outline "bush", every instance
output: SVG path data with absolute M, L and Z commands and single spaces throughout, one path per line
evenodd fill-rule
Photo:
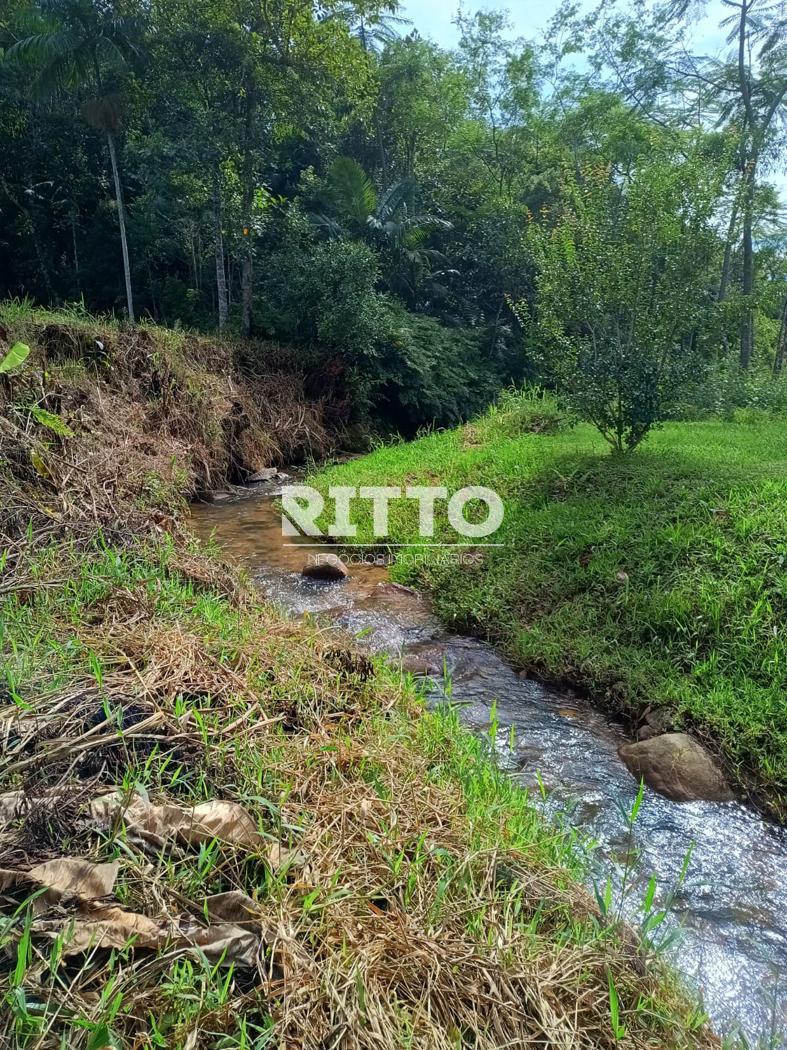
M 743 418 L 739 413 L 743 410 L 769 416 L 787 413 L 787 374 L 775 377 L 767 368 L 753 368 L 743 372 L 734 361 L 723 365 L 709 367 L 701 378 L 684 389 L 678 413 L 679 418 L 689 420 L 718 418 L 739 420 Z
M 387 303 L 387 339 L 380 349 L 377 364 L 379 378 L 375 393 L 375 410 L 384 424 L 406 433 L 413 433 L 425 423 L 440 427 L 456 424 L 475 415 L 493 400 L 500 387 L 512 378 L 504 363 L 489 359 L 484 349 L 487 342 L 484 330 L 465 328 L 450 328 L 427 316 L 410 313 L 399 303 L 392 300 Z
M 283 226 L 278 247 L 269 255 L 257 285 L 257 310 L 260 324 L 271 334 L 283 339 L 317 344 L 329 351 L 339 351 L 354 365 L 375 354 L 377 345 L 385 331 L 381 296 L 375 290 L 378 274 L 377 260 L 373 250 L 363 243 L 342 238 L 319 242 L 310 224 L 297 209 L 292 209 Z

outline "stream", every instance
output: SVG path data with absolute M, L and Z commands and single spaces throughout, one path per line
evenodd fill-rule
M 633 829 L 633 851 L 623 812 L 631 808 L 639 787 L 616 755 L 618 745 L 626 739 L 622 728 L 579 697 L 521 676 L 485 642 L 445 633 L 422 596 L 389 584 L 386 566 L 348 563 L 350 578 L 340 582 L 320 582 L 302 577 L 300 571 L 312 550 L 282 537 L 280 515 L 274 504 L 277 487 L 267 484 L 222 502 L 192 506 L 192 526 L 201 539 L 213 535 L 225 553 L 248 569 L 269 600 L 292 616 L 315 615 L 356 636 L 362 646 L 392 654 L 412 653 L 449 671 L 450 697 L 474 732 L 495 732 L 498 761 L 551 818 L 573 828 L 590 845 L 590 879 L 602 886 L 611 878 L 617 902 L 624 870 L 629 867 L 621 910 L 634 924 L 642 920 L 641 906 L 652 874 L 657 878 L 656 906 L 668 896 L 691 849 L 686 877 L 676 890 L 669 916 L 654 936 L 677 929 L 676 942 L 667 949 L 672 963 L 698 991 L 717 1030 L 722 1034 L 743 1032 L 751 1045 L 787 1047 L 787 831 L 762 819 L 752 808 L 740 803 L 673 803 L 648 789 Z M 444 696 L 442 678 L 436 675 L 433 697 Z

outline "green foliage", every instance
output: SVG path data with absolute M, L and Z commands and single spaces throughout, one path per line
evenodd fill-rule
M 376 412 L 385 423 L 406 433 L 413 433 L 422 425 L 452 425 L 476 413 L 493 398 L 506 377 L 505 369 L 489 362 L 483 347 L 483 333 L 461 328 L 449 328 L 428 317 L 412 314 L 393 301 L 386 306 L 386 336 L 380 346 L 377 361 L 378 376 L 375 396 Z
M 706 739 L 714 740 L 734 776 L 784 817 L 787 792 L 787 647 L 782 626 L 785 613 L 784 566 L 787 555 L 787 469 L 784 419 L 770 419 L 753 426 L 728 423 L 667 423 L 635 457 L 608 457 L 594 429 L 584 424 L 546 434 L 527 433 L 507 438 L 493 426 L 486 441 L 484 419 L 464 429 L 429 435 L 414 443 L 389 446 L 321 475 L 319 484 L 376 485 L 428 484 L 436 475 L 449 491 L 482 480 L 502 496 L 507 510 L 498 540 L 505 546 L 487 552 L 482 564 L 459 571 L 435 557 L 416 569 L 400 567 L 398 579 L 428 586 L 444 624 L 455 630 L 476 630 L 496 641 L 516 664 L 555 681 L 572 681 L 632 715 L 651 705 L 671 711 L 676 725 L 702 727 Z M 417 508 L 404 501 L 390 515 L 392 542 L 418 541 Z M 452 540 L 447 521 L 438 519 L 436 540 Z M 356 520 L 361 543 L 370 524 L 363 515 Z
M 328 352 L 342 352 L 353 367 L 374 355 L 382 324 L 382 310 L 380 298 L 375 290 L 378 277 L 377 260 L 373 251 L 365 244 L 345 238 L 318 241 L 305 218 L 293 211 L 284 228 L 281 246 L 271 254 L 257 285 L 263 318 L 271 332 L 290 339 L 319 345 Z
M 538 274 L 534 324 L 543 349 L 547 371 L 578 415 L 594 424 L 616 452 L 634 449 L 652 429 L 673 412 L 681 385 L 696 366 L 697 345 L 709 323 L 710 306 L 707 291 L 714 260 L 715 238 L 712 225 L 717 180 L 699 159 L 681 161 L 673 155 L 656 156 L 646 162 L 643 158 L 631 176 L 621 182 L 606 166 L 586 171 L 566 185 L 566 199 L 553 224 L 531 224 L 530 237 Z M 528 324 L 529 314 L 520 308 L 519 317 Z
M 747 370 L 740 369 L 736 361 L 720 365 L 710 366 L 691 378 L 681 389 L 678 415 L 684 419 L 735 418 L 744 419 L 739 413 L 746 413 L 751 420 L 775 415 L 787 417 L 787 374 L 774 376 L 769 368 L 755 366 Z
M 568 419 L 552 392 L 529 386 L 519 388 L 513 386 L 504 390 L 481 418 L 474 423 L 474 427 L 484 441 L 515 438 L 527 433 L 553 433 L 568 425 Z
M 7 374 L 12 372 L 21 367 L 29 355 L 30 351 L 29 346 L 21 342 L 16 342 L 4 356 L 0 360 L 0 374 Z
M 257 284 L 258 302 L 266 308 L 259 313 L 272 334 L 310 345 L 332 378 L 349 390 L 355 416 L 371 415 L 381 426 L 413 434 L 422 424 L 451 425 L 481 410 L 494 396 L 506 379 L 519 370 L 513 360 L 490 359 L 484 351 L 485 332 L 447 326 L 430 317 L 409 312 L 400 302 L 379 292 L 378 258 L 370 245 L 344 236 L 321 241 L 303 215 L 293 208 L 282 227 L 280 246 L 270 254 L 268 266 Z
M 339 217 L 353 227 L 357 233 L 362 231 L 377 208 L 377 196 L 374 184 L 357 161 L 349 157 L 341 157 L 334 161 L 329 170 L 323 200 Z
M 74 436 L 72 429 L 58 416 L 46 410 L 39 406 L 33 406 L 30 410 L 30 414 L 35 421 L 60 437 L 64 437 L 69 438 Z
M 762 180 L 776 155 L 784 111 L 784 58 L 775 11 L 739 14 L 753 54 L 739 78 L 734 55 L 714 69 L 684 48 L 689 9 L 582 12 L 563 5 L 543 42 L 516 38 L 501 12 L 461 13 L 457 48 L 449 52 L 403 27 L 390 3 L 296 0 L 240 5 L 230 1 L 104 4 L 89 0 L 14 0 L 0 23 L 0 145 L 4 159 L 0 193 L 5 249 L 0 255 L 0 296 L 28 295 L 43 304 L 83 301 L 92 311 L 136 313 L 166 325 L 274 336 L 306 345 L 358 390 L 358 412 L 368 411 L 373 388 L 417 389 L 401 414 L 408 424 L 455 419 L 475 400 L 455 375 L 458 360 L 470 362 L 466 384 L 484 392 L 522 377 L 559 382 L 578 411 L 596 420 L 615 447 L 632 447 L 675 406 L 675 388 L 701 368 L 735 359 L 739 344 L 751 345 L 754 365 L 780 367 L 784 357 L 784 256 L 777 193 Z M 395 318 L 390 341 L 387 302 L 403 302 L 416 318 Z M 443 325 L 427 348 L 423 315 Z M 738 88 L 747 76 L 752 86 L 748 116 Z M 510 301 L 528 321 L 526 333 L 516 324 Z M 588 326 L 602 336 L 589 353 Z M 643 291 L 658 273 L 654 302 Z M 604 263 L 587 259 L 595 245 Z M 582 75 L 570 56 L 582 55 Z

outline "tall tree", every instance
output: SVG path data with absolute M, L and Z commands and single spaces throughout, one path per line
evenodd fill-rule
M 319 110 L 333 93 L 352 103 L 356 90 L 368 80 L 369 58 L 347 23 L 357 5 L 370 18 L 381 5 L 369 3 L 354 5 L 335 0 L 281 0 L 273 5 L 264 0 L 229 0 L 242 54 L 239 72 L 241 125 L 239 170 L 243 232 L 241 329 L 244 336 L 251 335 L 257 203 L 264 203 L 266 195 L 260 193 L 260 172 L 270 165 L 270 152 L 276 137 L 285 127 L 297 134 L 312 120 L 319 120 Z
M 117 148 L 117 138 L 121 120 L 121 97 L 117 89 L 117 81 L 125 73 L 128 62 L 139 55 L 139 28 L 136 19 L 96 0 L 42 0 L 39 4 L 41 19 L 36 31 L 16 41 L 7 52 L 5 60 L 29 62 L 36 70 L 33 91 L 42 98 L 71 88 L 91 94 L 81 109 L 86 120 L 106 135 L 114 186 L 121 246 L 128 318 L 134 324 L 135 318 L 123 191 Z
M 740 146 L 739 165 L 741 184 L 742 240 L 742 276 L 741 289 L 743 297 L 740 331 L 740 366 L 745 369 L 749 367 L 754 349 L 754 256 L 753 233 L 755 193 L 759 169 L 763 156 L 773 143 L 774 135 L 784 118 L 787 93 L 787 17 L 783 6 L 757 0 L 724 0 L 725 5 L 737 12 L 726 21 L 732 26 L 728 40 L 735 46 L 734 66 L 736 75 L 735 102 L 737 121 L 740 127 Z

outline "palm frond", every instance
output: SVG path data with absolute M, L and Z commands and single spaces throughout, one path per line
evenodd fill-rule
M 343 232 L 341 224 L 335 217 L 322 213 L 311 213 L 308 218 L 313 226 L 331 238 L 337 238 L 341 236 Z
M 348 157 L 339 157 L 332 163 L 328 175 L 328 192 L 334 206 L 339 214 L 357 224 L 364 224 L 377 207 L 377 195 L 372 181 L 358 162 Z
M 378 215 L 383 221 L 397 212 L 402 206 L 412 202 L 415 195 L 416 184 L 414 179 L 407 177 L 394 184 L 383 194 L 378 207 Z

